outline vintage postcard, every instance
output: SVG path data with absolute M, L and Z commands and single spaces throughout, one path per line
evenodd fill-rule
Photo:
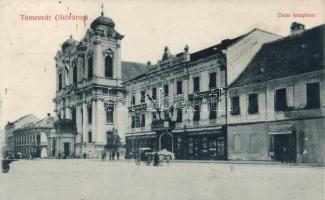
M 104 0 L 0 0 L 0 200 L 210 200 L 214 199 L 227 200 L 325 200 L 325 70 L 324 54 L 325 37 L 325 2 L 321 0 L 276 0 L 272 1 L 208 0 Z

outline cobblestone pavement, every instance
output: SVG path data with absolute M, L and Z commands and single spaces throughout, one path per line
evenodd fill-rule
M 0 200 L 105 200 L 177 200 L 209 200 L 213 199 L 224 200 L 269 200 L 301 200 L 324 200 L 324 167 L 293 167 L 289 165 L 259 165 L 212 163 L 183 163 L 179 162 L 157 167 L 136 164 L 131 161 L 113 161 L 101 162 L 97 160 L 35 160 L 31 161 L 21 160 L 11 164 L 10 172 L 6 174 L 0 174 Z

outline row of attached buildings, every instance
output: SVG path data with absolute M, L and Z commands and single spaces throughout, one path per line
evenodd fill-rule
M 28 114 L 12 122 L 8 122 L 5 127 L 5 140 L 4 157 L 14 156 L 26 158 L 31 157 L 41 157 L 43 158 L 48 157 L 48 137 L 50 133 L 55 131 L 53 124 L 56 119 L 48 114 L 45 118 L 41 119 L 32 114 Z
M 149 147 L 155 149 L 166 149 L 175 153 L 176 159 L 202 159 L 261 160 L 282 160 L 284 155 L 288 161 L 301 162 L 324 163 L 325 159 L 324 155 L 325 141 L 324 137 L 325 129 L 324 111 L 325 101 L 324 79 L 325 75 L 324 64 L 324 25 L 305 30 L 304 24 L 292 23 L 289 36 L 283 37 L 257 29 L 236 38 L 222 41 L 221 43 L 194 53 L 189 53 L 187 47 L 180 53 L 172 56 L 166 47 L 162 58 L 156 65 L 150 66 L 146 73 L 124 83 L 128 93 L 127 97 L 129 104 L 129 128 L 126 137 L 127 148 L 129 153 L 135 152 L 138 147 Z
M 102 151 L 117 151 L 114 146 L 116 134 L 125 140 L 126 158 L 130 158 L 139 148 L 146 147 L 158 151 L 164 149 L 174 153 L 176 159 L 211 160 L 280 160 L 284 148 L 290 160 L 298 162 L 324 163 L 325 134 L 324 119 L 325 96 L 324 43 L 324 25 L 305 30 L 304 25 L 293 22 L 290 28 L 290 35 L 285 37 L 258 29 L 254 29 L 233 39 L 226 39 L 208 48 L 193 53 L 186 44 L 182 52 L 173 55 L 167 46 L 160 60 L 153 65 L 150 61 L 146 64 L 122 61 L 121 56 L 121 41 L 125 37 L 115 30 L 115 22 L 103 14 L 94 20 L 81 41 L 75 40 L 71 37 L 62 44 L 55 57 L 56 65 L 56 95 L 54 99 L 56 116 L 53 124 L 54 130 L 47 135 L 47 156 L 55 156 L 60 152 L 68 155 L 99 157 Z

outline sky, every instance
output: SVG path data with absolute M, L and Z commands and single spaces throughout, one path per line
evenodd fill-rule
M 153 64 L 162 57 L 164 47 L 168 46 L 172 54 L 181 53 L 187 43 L 191 53 L 213 45 L 226 38 L 233 38 L 248 32 L 254 28 L 259 28 L 274 33 L 285 36 L 289 35 L 289 28 L 292 22 L 296 21 L 305 24 L 307 29 L 324 23 L 324 1 L 318 0 L 305 1 L 281 0 L 269 1 L 253 0 L 249 1 L 225 0 L 143 0 L 134 1 L 130 0 L 79 0 L 32 0 L 28 1 L 8 0 L 0 0 L 0 115 L 0 130 L 9 121 L 13 121 L 26 114 L 33 113 L 40 118 L 44 118 L 48 112 L 53 114 L 54 106 L 52 99 L 55 95 L 55 66 L 54 57 L 60 46 L 71 34 L 74 39 L 81 40 L 92 21 L 100 15 L 102 2 L 104 6 L 104 15 L 112 18 L 116 25 L 115 29 L 126 37 L 122 40 L 122 60 L 146 63 L 149 59 Z M 55 15 L 65 15 L 70 14 L 89 17 L 86 21 L 58 21 L 54 20 Z M 48 21 L 38 21 L 22 20 L 21 15 L 30 16 L 48 15 L 53 17 Z M 294 18 L 291 13 L 305 13 L 314 14 L 314 17 Z M 289 13 L 291 17 L 282 17 Z

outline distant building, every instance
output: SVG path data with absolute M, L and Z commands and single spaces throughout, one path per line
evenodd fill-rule
M 5 127 L 5 148 L 4 152 L 5 156 L 13 155 L 16 153 L 15 150 L 15 143 L 14 132 L 15 130 L 20 128 L 25 125 L 31 123 L 33 123 L 39 120 L 36 116 L 32 114 L 28 114 L 20 118 L 13 122 L 8 122 Z
M 325 163 L 325 118 L 325 81 L 324 48 L 325 25 L 318 26 L 304 31 L 304 25 L 294 22 L 291 27 L 291 34 L 284 38 L 264 44 L 261 49 L 240 75 L 230 86 L 228 92 L 232 108 L 228 112 L 228 158 L 234 160 L 279 160 L 286 159 L 292 161 L 314 163 Z
M 48 137 L 47 137 L 50 133 L 54 131 L 53 123 L 56 119 L 49 114 L 43 119 L 35 122 L 31 122 L 27 124 L 25 124 L 19 128 L 15 129 L 13 133 L 14 137 L 15 143 L 14 147 L 15 153 L 21 153 L 25 157 L 33 156 L 34 157 L 39 157 L 43 158 L 48 156 Z
M 236 38 L 223 40 L 221 43 L 193 53 L 189 53 L 189 46 L 185 47 L 183 52 L 173 55 L 166 46 L 161 60 L 154 65 L 148 64 L 149 71 L 123 83 L 128 93 L 127 100 L 129 113 L 128 128 L 126 140 L 127 157 L 142 147 L 147 147 L 157 150 L 166 149 L 175 154 L 176 159 L 205 159 L 222 160 L 227 159 L 226 98 L 223 90 L 227 85 L 227 76 L 230 82 L 243 71 L 248 63 L 255 55 L 263 44 L 280 38 L 280 36 L 257 29 L 253 30 Z

